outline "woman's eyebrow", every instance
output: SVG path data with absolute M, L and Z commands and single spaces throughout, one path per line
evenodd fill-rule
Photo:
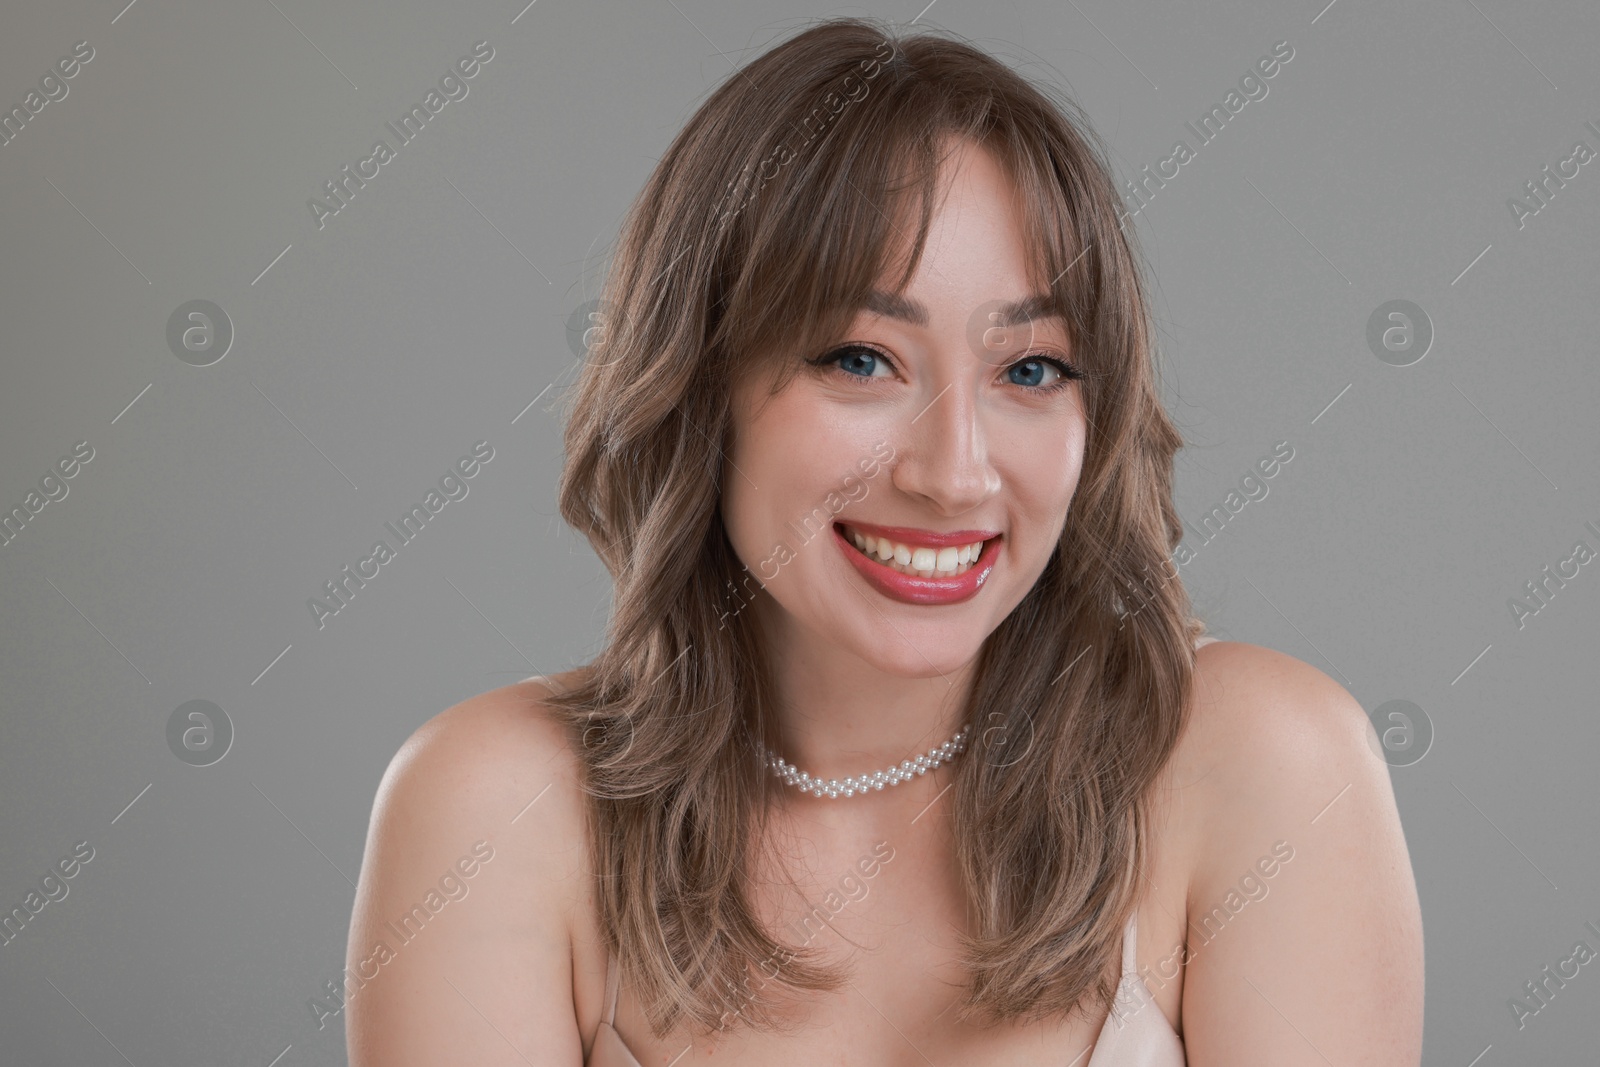
M 1052 317 L 1064 320 L 1065 318 L 1056 307 L 1054 297 L 1049 294 L 1033 294 L 1019 300 L 997 304 L 990 313 L 990 321 L 996 326 L 1007 326 Z M 904 321 L 919 327 L 927 327 L 930 317 L 927 307 L 913 298 L 875 289 L 869 291 L 862 303 L 863 307 L 880 315 Z

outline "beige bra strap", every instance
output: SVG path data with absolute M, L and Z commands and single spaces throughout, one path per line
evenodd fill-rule
M 616 1011 L 620 988 L 620 975 L 615 956 L 607 952 L 607 976 L 606 991 L 607 1007 L 604 1021 L 609 1025 L 614 1025 Z
M 1125 978 L 1136 973 L 1137 965 L 1137 909 L 1130 916 L 1124 933 L 1122 959 L 1122 976 Z

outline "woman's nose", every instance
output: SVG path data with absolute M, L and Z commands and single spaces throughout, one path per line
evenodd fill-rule
M 931 507 L 943 514 L 956 515 L 971 511 L 998 490 L 999 478 L 990 461 L 978 406 L 970 388 L 951 382 L 919 412 L 912 414 L 899 429 L 892 483 L 906 493 L 924 498 Z

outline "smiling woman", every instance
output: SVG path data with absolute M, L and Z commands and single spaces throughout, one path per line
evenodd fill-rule
M 559 506 L 615 579 L 606 643 L 592 664 L 472 697 L 428 722 L 395 758 L 379 790 L 350 938 L 353 953 L 466 834 L 513 823 L 493 880 L 348 1013 L 352 1065 L 464 1062 L 499 1065 L 1051 1063 L 1104 1067 L 1419 1063 L 1422 977 L 1418 900 L 1388 778 L 1361 707 L 1320 670 L 1265 648 L 1203 637 L 1180 579 L 1154 583 L 1184 533 L 1171 499 L 1173 456 L 1183 443 L 1161 404 L 1140 269 L 1103 155 L 1076 109 L 966 42 L 841 18 L 802 31 L 742 68 L 706 100 L 662 156 L 624 223 L 603 296 L 608 325 L 569 396 Z M 1145 979 L 1274 842 L 1293 841 L 1294 861 L 1214 945 L 1151 985 Z M 797 944 L 785 933 L 877 842 L 896 857 L 860 903 L 830 911 L 826 932 Z M 797 135 L 831 88 L 870 62 L 874 75 L 817 137 Z M 837 503 L 779 566 L 745 579 L 822 499 Z M 869 456 L 879 462 L 870 493 L 833 497 Z M 767 173 L 759 198 L 743 198 L 739 176 Z M 778 144 L 795 145 L 780 168 L 761 168 Z

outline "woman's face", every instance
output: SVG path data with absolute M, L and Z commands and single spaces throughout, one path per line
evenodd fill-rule
M 1066 323 L 1056 316 L 1002 319 L 998 307 L 1034 296 L 1010 182 L 989 152 L 969 144 L 947 158 L 941 177 L 949 193 L 936 207 L 927 246 L 902 301 L 882 300 L 860 310 L 844 337 L 821 352 L 792 352 L 791 359 L 814 359 L 774 398 L 754 374 L 733 392 L 733 444 L 724 473 L 722 515 L 731 543 L 748 572 L 723 625 L 750 624 L 741 614 L 754 591 L 765 585 L 777 608 L 762 612 L 781 648 L 823 643 L 888 673 L 919 678 L 948 673 L 971 662 L 986 638 L 1030 590 L 1056 547 L 1081 470 L 1086 426 L 1080 383 L 1051 361 L 1076 366 Z M 869 534 L 870 558 L 855 545 L 855 533 Z M 960 544 L 983 544 L 974 563 Z

